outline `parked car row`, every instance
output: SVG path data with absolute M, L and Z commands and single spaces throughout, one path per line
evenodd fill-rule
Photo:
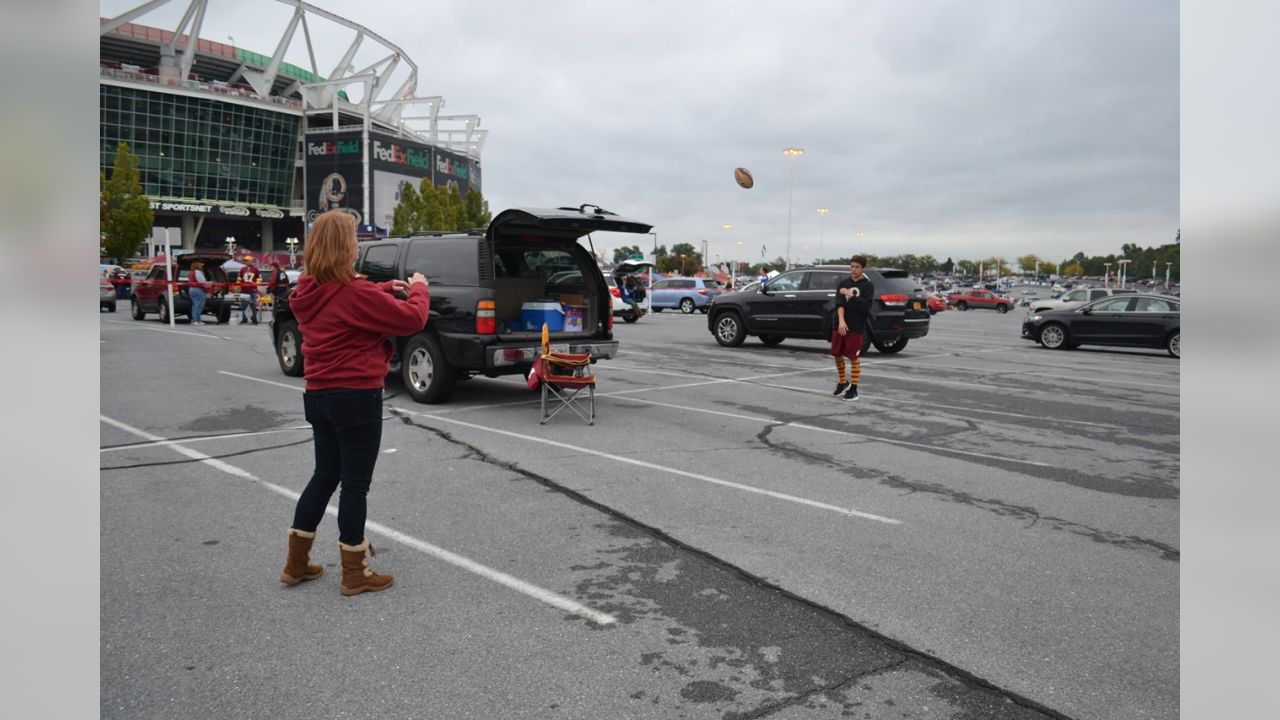
M 1028 314 L 1022 325 L 1022 339 L 1037 342 L 1048 349 L 1069 349 L 1084 345 L 1097 345 L 1165 349 L 1171 357 L 1180 358 L 1180 299 L 1169 296 L 1121 292 L 1108 295 L 1075 308 L 1042 310 Z

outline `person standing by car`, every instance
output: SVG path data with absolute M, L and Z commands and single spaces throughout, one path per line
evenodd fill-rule
M 245 294 L 246 299 L 241 301 L 241 323 L 248 322 L 247 311 L 252 311 L 252 325 L 258 325 L 258 316 L 257 303 L 258 291 L 257 284 L 259 279 L 256 266 L 247 265 L 239 272 L 239 280 L 241 284 L 241 292 Z
M 342 211 L 329 211 L 317 217 L 305 250 L 305 270 L 289 303 L 302 331 L 305 376 L 304 415 L 313 428 L 315 463 L 314 473 L 298 501 L 288 535 L 288 556 L 280 580 L 289 586 L 321 576 L 324 566 L 310 564 L 309 552 L 332 493 L 341 486 L 338 508 L 339 545 L 342 569 L 341 592 L 345 596 L 390 588 L 394 576 L 370 570 L 365 554 L 374 552 L 365 536 L 366 502 L 381 441 L 383 388 L 393 350 L 389 336 L 405 336 L 422 331 L 427 321 L 430 302 L 426 278 L 419 272 L 404 280 L 374 284 L 353 271 L 358 251 L 355 218 Z M 395 293 L 408 293 L 403 301 Z
M 201 319 L 207 299 L 206 280 L 203 270 L 204 264 L 200 261 L 195 261 L 190 265 L 188 282 L 189 280 L 188 295 L 191 301 L 189 316 L 189 324 L 201 326 L 205 324 Z
M 837 288 L 836 324 L 832 332 L 830 354 L 834 356 L 838 375 L 838 384 L 833 395 L 842 397 L 846 400 L 857 400 L 861 372 L 860 355 L 864 340 L 863 335 L 874 294 L 874 287 L 864 273 L 867 262 L 866 256 L 856 255 L 850 259 L 851 276 L 840 281 Z M 851 360 L 847 375 L 845 358 Z
M 272 269 L 272 276 L 268 286 L 269 292 L 277 299 L 282 295 L 287 294 L 290 284 L 286 272 L 278 262 L 274 262 L 271 267 Z

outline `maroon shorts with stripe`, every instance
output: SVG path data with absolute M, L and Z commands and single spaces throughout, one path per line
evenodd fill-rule
M 851 330 L 840 336 L 838 329 L 832 329 L 830 355 L 834 357 L 844 356 L 851 358 L 858 358 L 863 344 L 863 335 Z

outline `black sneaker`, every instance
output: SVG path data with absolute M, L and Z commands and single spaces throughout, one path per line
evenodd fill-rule
M 843 395 L 843 400 L 857 400 L 859 397 L 857 385 L 850 385 L 847 391 Z
M 843 394 L 850 385 L 846 383 L 839 383 L 836 387 L 834 393 L 833 391 L 833 396 L 839 396 Z

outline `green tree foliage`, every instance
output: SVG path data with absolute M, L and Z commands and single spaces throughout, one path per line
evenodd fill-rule
M 1032 273 L 1036 272 L 1040 263 L 1040 256 L 1033 254 L 1017 257 L 1017 261 L 1023 274 Z
M 455 186 L 433 187 L 429 178 L 423 178 L 416 190 L 411 186 L 406 186 L 402 193 L 400 202 L 393 212 L 392 234 L 401 235 L 413 232 L 428 231 L 455 231 L 486 227 L 492 219 L 488 204 L 479 190 L 470 190 L 464 197 Z
M 638 246 L 623 246 L 613 250 L 612 263 L 616 265 L 628 259 L 633 255 L 643 253 Z
M 119 142 L 110 178 L 100 171 L 100 242 L 107 256 L 118 260 L 135 255 L 139 247 L 150 233 L 154 220 L 154 214 L 150 207 L 150 199 L 143 195 L 138 170 L 138 158 L 129 151 L 127 142 Z
M 1066 264 L 1062 269 L 1062 274 L 1066 276 L 1078 277 L 1085 274 L 1085 268 L 1081 263 L 1072 261 Z
M 671 252 L 658 258 L 656 264 L 659 272 L 669 273 L 678 271 L 685 275 L 693 275 L 703 270 L 703 257 L 695 250 L 694 246 L 688 243 L 679 243 L 672 246 Z
M 1058 269 L 1057 264 L 1049 261 L 1041 261 L 1037 268 L 1038 274 L 1046 276 L 1056 274 Z

